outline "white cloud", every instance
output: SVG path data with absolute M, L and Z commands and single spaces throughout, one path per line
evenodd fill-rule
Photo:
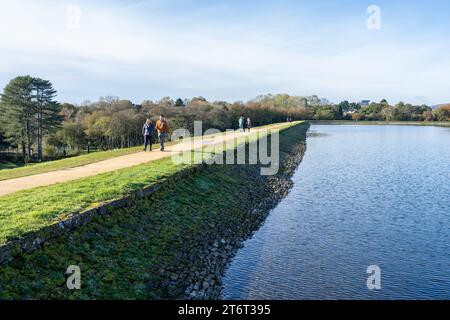
M 361 21 L 357 19 L 344 22 L 327 22 L 316 28 L 309 25 L 308 17 L 295 14 L 274 15 L 267 19 L 259 15 L 244 21 L 237 19 L 216 19 L 217 8 L 189 12 L 185 15 L 169 15 L 151 11 L 154 5 L 148 3 L 125 7 L 100 5 L 82 1 L 78 4 L 81 10 L 80 28 L 71 29 L 66 27 L 68 16 L 65 8 L 77 2 L 17 0 L 0 2 L 0 84 L 4 85 L 12 77 L 18 74 L 33 73 L 51 79 L 59 91 L 61 99 L 79 102 L 85 98 L 94 99 L 101 95 L 114 94 L 139 102 L 145 98 L 157 98 L 164 95 L 181 96 L 203 95 L 212 99 L 246 99 L 261 93 L 287 92 L 293 94 L 318 94 L 336 100 L 386 97 L 392 101 L 413 100 L 417 97 L 426 97 L 432 102 L 446 101 L 444 87 L 449 87 L 450 83 L 443 70 L 450 71 L 450 60 L 436 53 L 443 49 L 441 42 L 421 38 L 428 44 L 420 47 L 384 33 L 371 33 L 365 29 L 364 11 Z M 165 3 L 155 3 L 159 7 Z

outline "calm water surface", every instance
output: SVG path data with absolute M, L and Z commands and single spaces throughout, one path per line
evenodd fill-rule
M 273 210 L 263 226 L 238 253 L 224 277 L 223 298 L 230 299 L 450 299 L 450 128 L 406 126 L 313 125 L 310 130 L 305 157 L 293 178 L 295 184 L 290 194 Z M 370 265 L 378 265 L 381 269 L 381 290 L 368 290 L 366 269 Z

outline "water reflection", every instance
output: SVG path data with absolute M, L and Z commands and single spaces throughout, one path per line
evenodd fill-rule
M 359 126 L 313 125 L 308 140 L 308 148 L 303 161 L 293 178 L 295 185 L 291 192 L 270 215 L 264 225 L 236 256 L 224 279 L 223 299 L 407 299 L 450 298 L 450 141 L 447 128 L 404 126 Z M 374 264 L 380 266 L 382 273 L 382 289 L 378 291 L 368 291 L 366 284 L 366 267 Z

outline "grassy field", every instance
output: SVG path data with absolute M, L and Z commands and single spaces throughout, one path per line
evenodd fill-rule
M 111 200 L 130 193 L 132 190 L 136 190 L 160 181 L 164 179 L 170 179 L 171 175 L 191 165 L 189 164 L 174 164 L 171 157 L 168 157 L 140 165 L 69 182 L 31 189 L 0 197 L 0 244 L 5 242 L 9 239 L 20 237 L 26 233 L 37 230 L 62 219 L 69 213 L 75 213 L 94 206 L 104 201 Z M 293 124 L 287 124 L 282 128 L 287 128 Z

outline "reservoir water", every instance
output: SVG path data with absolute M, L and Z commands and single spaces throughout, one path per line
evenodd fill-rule
M 307 140 L 307 149 L 303 161 L 293 177 L 294 186 L 290 193 L 270 214 L 264 224 L 236 255 L 223 280 L 223 299 L 450 299 L 450 128 L 417 126 L 312 125 Z M 377 265 L 381 272 L 381 290 L 369 290 L 367 286 L 367 266 Z

